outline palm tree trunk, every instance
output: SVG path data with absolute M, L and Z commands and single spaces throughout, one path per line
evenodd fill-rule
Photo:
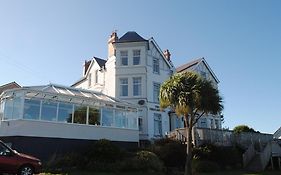
M 185 171 L 184 175 L 192 175 L 192 122 L 190 122 L 192 120 L 187 120 L 188 123 L 189 121 L 189 123 L 187 127 L 184 129 L 186 129 L 187 141 L 186 159 L 185 166 Z

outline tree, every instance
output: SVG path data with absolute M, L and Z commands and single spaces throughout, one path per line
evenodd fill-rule
M 235 127 L 234 127 L 233 131 L 236 135 L 237 134 L 244 132 L 253 132 L 257 133 L 259 131 L 256 131 L 252 128 L 248 127 L 250 126 L 245 125 L 239 125 Z
M 213 87 L 212 82 L 202 78 L 201 76 L 193 72 L 186 72 L 182 73 L 176 74 L 162 84 L 159 97 L 161 109 L 169 107 L 174 110 L 178 116 L 183 116 L 185 124 L 185 130 L 187 138 L 186 163 L 185 161 L 185 175 L 191 175 L 192 173 L 191 167 L 192 161 L 192 128 L 203 115 L 208 113 L 217 114 L 223 109 L 222 103 L 222 99 L 219 95 L 219 91 Z

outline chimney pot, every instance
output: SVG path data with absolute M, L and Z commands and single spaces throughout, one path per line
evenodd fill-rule
M 170 61 L 171 54 L 170 53 L 168 49 L 164 50 L 164 55 L 167 60 Z

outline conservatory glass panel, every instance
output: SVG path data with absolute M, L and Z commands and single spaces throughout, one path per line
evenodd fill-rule
M 4 101 L 5 106 L 4 109 L 4 120 L 12 119 L 13 118 L 12 114 L 13 116 L 13 99 L 11 98 L 7 99 Z
M 34 119 L 38 120 L 39 119 L 40 109 L 40 105 L 41 101 L 36 99 L 25 99 L 24 106 L 24 113 L 23 118 L 26 119 Z
M 13 100 L 13 119 L 18 119 L 22 117 L 21 115 L 22 107 L 21 108 L 23 98 L 19 97 L 15 97 Z
M 3 119 L 4 109 L 4 102 L 2 101 L 0 101 L 0 121 L 4 120 Z
M 116 126 L 117 127 L 123 128 L 127 128 L 128 126 L 128 121 L 126 117 L 126 112 L 121 110 L 116 110 L 115 120 Z
M 57 109 L 57 102 L 45 101 L 42 102 L 41 116 L 41 120 L 54 121 L 56 121 Z
M 90 107 L 89 108 L 89 124 L 92 125 L 100 125 L 100 110 L 98 108 Z
M 112 126 L 114 125 L 113 120 L 114 115 L 113 113 L 113 109 L 105 108 L 103 108 L 102 111 L 102 125 L 105 126 Z
M 131 129 L 137 129 L 138 127 L 137 118 L 135 112 L 131 111 L 128 111 L 127 115 L 128 119 L 128 125 L 129 123 L 128 127 Z
M 88 106 L 81 106 L 75 105 L 74 118 L 74 123 L 82 124 L 86 124 L 87 107 Z
M 58 116 L 58 121 L 68 123 L 72 123 L 72 118 L 73 106 L 72 104 L 64 103 L 59 103 Z

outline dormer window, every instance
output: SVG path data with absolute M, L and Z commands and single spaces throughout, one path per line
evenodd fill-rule
M 140 50 L 133 50 L 133 65 L 139 65 L 140 63 Z
M 128 64 L 128 51 L 122 51 L 120 52 L 121 58 L 121 66 L 127 66 Z

